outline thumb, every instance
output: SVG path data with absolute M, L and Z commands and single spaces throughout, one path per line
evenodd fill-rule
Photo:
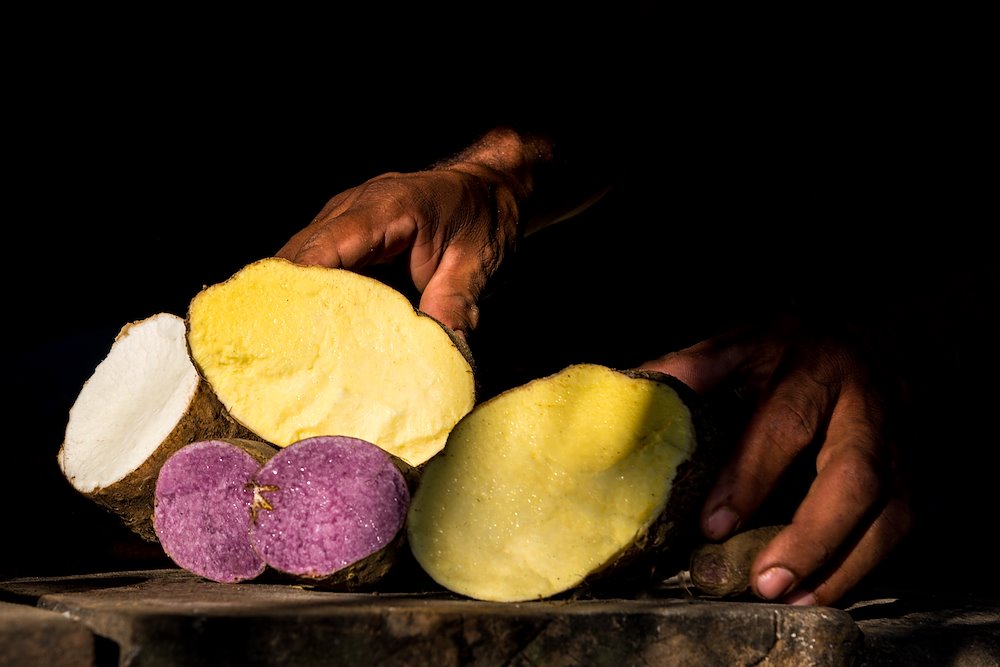
M 700 394 L 708 393 L 742 367 L 750 352 L 746 346 L 724 335 L 703 341 L 682 350 L 669 353 L 658 358 L 644 362 L 639 368 L 658 371 L 674 376 Z
M 466 340 L 479 323 L 479 313 L 478 300 L 481 290 L 474 281 L 461 272 L 439 269 L 432 277 L 422 293 L 419 305 L 420 310 L 451 329 L 457 335 Z

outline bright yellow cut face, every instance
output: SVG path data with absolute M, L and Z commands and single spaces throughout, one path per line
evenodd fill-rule
M 689 411 L 674 390 L 665 384 L 632 378 L 602 366 L 580 364 L 505 393 L 478 406 L 454 428 L 443 454 L 426 466 L 408 518 L 410 545 L 418 561 L 436 581 L 453 591 L 482 600 L 514 601 L 548 597 L 572 588 L 614 558 L 656 519 L 665 507 L 677 467 L 694 453 L 695 435 Z
M 250 264 L 227 281 L 204 289 L 190 302 L 188 340 L 194 361 L 231 415 L 263 438 L 281 447 L 315 435 L 345 435 L 368 440 L 413 465 L 421 464 L 442 448 L 450 428 L 474 405 L 474 378 L 469 362 L 440 323 L 418 313 L 401 293 L 371 278 L 345 270 L 302 266 L 275 257 Z

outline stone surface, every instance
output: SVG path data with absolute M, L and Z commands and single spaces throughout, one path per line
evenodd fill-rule
M 88 667 L 94 663 L 94 635 L 85 625 L 54 612 L 20 604 L 0 602 L 0 667 Z
M 922 665 L 956 667 L 997 667 L 1000 663 L 1000 604 L 997 600 L 970 595 L 929 594 L 912 591 L 880 598 L 872 598 L 846 608 L 865 636 L 864 658 L 860 667 L 909 667 Z
M 504 665 L 528 667 L 574 665 L 726 665 L 825 666 L 856 665 L 864 638 L 846 611 L 824 608 L 800 608 L 760 603 L 700 601 L 678 598 L 560 600 L 523 603 L 483 603 L 442 593 L 400 594 L 342 593 L 312 590 L 284 584 L 217 584 L 176 569 L 60 578 L 30 578 L 0 582 L 0 595 L 72 616 L 96 634 L 117 646 L 117 657 L 109 665 L 265 665 L 286 664 L 393 665 L 446 667 L 450 665 Z
M 751 601 L 694 600 L 665 591 L 639 599 L 571 599 L 516 603 L 485 603 L 440 592 L 402 593 L 338 593 L 273 582 L 222 584 L 210 582 L 177 568 L 61 577 L 18 578 L 0 582 L 0 665 L 127 667 L 154 665 L 307 665 L 506 666 L 512 667 L 724 665 L 894 667 L 997 667 L 1000 663 L 1000 605 L 996 598 L 911 591 L 890 594 L 876 590 L 843 609 L 783 606 Z

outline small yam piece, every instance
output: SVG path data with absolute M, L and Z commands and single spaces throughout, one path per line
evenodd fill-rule
M 439 322 L 415 309 L 404 295 L 380 281 L 345 269 L 300 265 L 275 257 L 254 261 L 223 282 L 205 288 L 191 300 L 188 317 L 188 338 L 193 360 L 231 414 L 262 439 L 282 447 L 309 437 L 334 434 L 359 438 L 375 444 L 416 467 L 441 450 L 453 425 L 475 405 L 475 384 L 468 346 Z
M 266 563 L 274 570 L 327 587 L 354 589 L 374 584 L 385 575 L 396 561 L 406 533 L 402 529 L 411 499 L 408 481 L 410 466 L 373 444 L 357 438 L 342 436 L 316 436 L 289 445 L 269 460 L 255 477 L 254 520 L 251 525 L 250 542 Z
M 191 442 L 215 438 L 259 438 L 229 416 L 211 388 L 198 373 L 188 353 L 185 320 L 175 315 L 161 312 L 145 319 L 126 324 L 116 337 L 108 354 L 84 385 L 70 410 L 63 442 L 57 455 L 58 464 L 63 474 L 77 491 L 118 516 L 128 527 L 148 541 L 157 540 L 151 520 L 156 479 L 160 468 L 170 455 Z
M 262 465 L 278 451 L 275 447 L 260 442 L 211 440 L 191 443 L 173 454 L 160 469 L 156 486 L 153 524 L 160 543 L 166 554 L 180 567 L 213 581 L 231 583 L 254 579 L 265 571 L 265 563 L 250 545 L 249 538 L 254 492 L 252 481 Z
M 757 555 L 765 545 L 785 527 L 781 525 L 754 528 L 738 533 L 721 543 L 708 543 L 699 547 L 692 552 L 689 570 L 691 582 L 698 590 L 700 595 L 708 597 L 729 597 L 743 594 L 750 589 L 750 569 Z
M 660 373 L 617 370 L 594 364 L 578 364 L 500 394 L 478 405 L 455 426 L 443 451 L 424 466 L 408 517 L 408 538 L 414 558 L 435 581 L 453 592 L 487 601 L 521 601 L 551 597 L 586 583 L 644 569 L 673 552 L 688 554 L 694 542 L 697 511 L 711 480 L 707 436 L 694 393 L 674 378 Z

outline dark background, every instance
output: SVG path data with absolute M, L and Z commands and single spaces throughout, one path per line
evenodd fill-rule
M 54 463 L 72 402 L 125 323 L 163 311 L 182 315 L 197 289 L 227 278 L 245 263 L 272 254 L 337 192 L 385 171 L 418 169 L 451 154 L 495 123 L 536 118 L 562 121 L 577 131 L 609 132 L 627 147 L 629 179 L 585 215 L 529 238 L 483 303 L 482 325 L 471 340 L 485 395 L 583 360 L 627 367 L 718 332 L 777 303 L 804 299 L 865 318 L 878 330 L 887 357 L 907 374 L 917 393 L 913 439 L 922 523 L 879 575 L 895 585 L 974 590 L 997 586 L 989 532 L 995 524 L 998 270 L 987 227 L 997 213 L 980 159 L 986 151 L 984 95 L 976 73 L 977 43 L 949 44 L 862 30 L 849 40 L 820 40 L 809 28 L 783 42 L 721 39 L 711 22 L 685 26 L 646 3 L 623 3 L 618 11 L 572 18 L 519 13 L 472 17 L 463 28 L 430 34 L 412 29 L 420 10 L 387 24 L 355 16 L 307 29 L 269 17 L 161 17 L 155 25 L 137 21 L 127 29 L 84 33 L 67 20 L 15 68 L 7 136 L 10 183 L 6 321 L 12 384 L 0 576 L 52 575 L 168 564 L 156 546 L 143 543 L 69 486 Z M 44 47 L 58 56 L 37 63 Z

